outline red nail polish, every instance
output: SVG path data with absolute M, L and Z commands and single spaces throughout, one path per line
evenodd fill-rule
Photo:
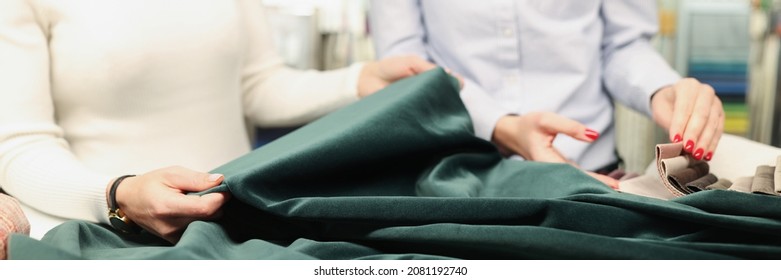
M 712 154 L 714 153 L 710 152 L 703 158 L 707 161 L 710 161 L 712 158 Z
M 599 137 L 599 133 L 591 129 L 586 129 L 585 131 L 585 135 L 589 138 L 593 140 L 595 140 Z
M 682 138 L 680 134 L 676 134 L 673 140 L 673 143 L 677 143 L 682 141 Z
M 700 148 L 695 151 L 697 152 L 694 152 L 693 157 L 697 160 L 701 160 L 704 152 L 702 148 Z
M 684 151 L 691 153 L 694 147 L 694 142 L 692 140 L 688 140 L 684 148 Z

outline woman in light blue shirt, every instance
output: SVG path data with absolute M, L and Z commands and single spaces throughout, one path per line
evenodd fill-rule
M 595 171 L 616 165 L 612 101 L 616 100 L 652 118 L 669 133 L 671 142 L 684 142 L 684 150 L 697 159 L 711 159 L 723 130 L 724 114 L 721 102 L 711 87 L 689 78 L 682 79 L 651 46 L 649 41 L 657 30 L 656 1 L 583 0 L 573 1 L 539 0 L 518 1 L 508 0 L 481 1 L 465 0 L 398 0 L 371 2 L 371 29 L 378 55 L 382 57 L 400 54 L 417 54 L 462 75 L 466 81 L 461 96 L 473 120 L 476 136 L 495 142 L 500 149 L 530 160 L 574 163 L 586 170 Z M 594 173 L 590 173 L 610 185 L 618 183 Z M 559 132 L 572 137 L 555 137 Z

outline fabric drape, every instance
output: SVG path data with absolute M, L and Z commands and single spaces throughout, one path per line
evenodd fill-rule
M 445 259 L 727 259 L 732 258 L 781 259 L 781 199 L 770 196 L 718 190 L 701 191 L 668 201 L 616 192 L 570 165 L 509 160 L 501 157 L 493 145 L 474 136 L 468 115 L 458 96 L 458 83 L 439 68 L 399 82 L 355 104 L 327 116 L 214 170 L 227 175 L 222 185 L 210 191 L 230 191 L 234 197 L 225 206 L 222 220 L 191 223 L 175 247 L 150 235 L 123 237 L 104 225 L 73 221 L 55 228 L 38 241 L 22 235 L 12 235 L 9 241 L 9 259 Z

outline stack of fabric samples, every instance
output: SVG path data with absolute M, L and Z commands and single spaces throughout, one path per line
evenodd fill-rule
M 777 158 L 775 166 L 763 165 L 757 166 L 754 176 L 740 177 L 733 182 L 724 178 L 719 178 L 711 173 L 707 162 L 694 159 L 689 155 L 683 154 L 683 147 L 681 143 L 672 143 L 656 145 L 656 166 L 662 183 L 674 196 L 678 197 L 705 190 L 712 190 L 717 189 L 779 196 L 781 192 L 781 175 L 776 176 L 775 172 L 781 173 L 781 168 L 776 172 L 776 167 L 781 165 L 781 155 Z

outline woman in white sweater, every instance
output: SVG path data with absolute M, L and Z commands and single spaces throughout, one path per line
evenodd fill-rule
M 3 0 L 0 4 L 0 186 L 8 193 L 38 210 L 61 217 L 107 223 L 107 194 L 112 182 L 122 174 L 139 174 L 123 181 L 116 187 L 116 201 L 125 216 L 145 229 L 175 243 L 184 227 L 193 220 L 213 218 L 228 196 L 218 193 L 201 196 L 185 196 L 184 192 L 205 190 L 220 183 L 223 175 L 203 173 L 251 150 L 244 118 L 263 126 L 297 125 L 310 121 L 399 79 L 435 67 L 414 57 L 397 57 L 327 72 L 299 71 L 286 68 L 272 46 L 260 1 L 242 0 L 229 1 L 195 0 L 154 1 L 150 0 L 114 1 Z

